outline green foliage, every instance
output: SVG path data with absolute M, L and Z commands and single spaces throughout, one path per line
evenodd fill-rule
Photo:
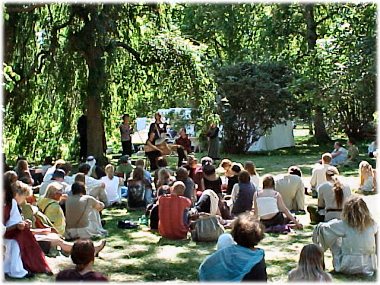
M 276 124 L 284 121 L 289 117 L 289 113 L 284 106 L 288 106 L 292 104 L 292 97 L 287 87 L 291 80 L 291 72 L 284 64 L 274 63 L 259 64 L 243 63 L 221 68 L 217 75 L 217 81 L 219 85 L 219 93 L 222 98 L 220 104 L 224 134 L 224 150 L 228 153 L 241 153 L 247 151 L 250 145 L 268 130 Z

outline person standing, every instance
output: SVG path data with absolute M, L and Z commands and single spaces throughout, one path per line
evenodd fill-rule
M 159 112 L 155 113 L 155 122 L 151 123 L 149 129 L 149 134 L 153 132 L 155 135 L 155 140 L 156 140 L 162 137 L 160 136 L 167 133 L 167 123 L 163 123 L 161 114 Z
M 207 135 L 208 140 L 209 144 L 208 152 L 208 156 L 215 160 L 215 159 L 219 159 L 219 136 L 218 138 L 219 133 L 219 129 L 216 125 L 215 123 L 212 123 L 206 135 Z
M 86 159 L 87 155 L 87 117 L 86 112 L 83 112 L 82 116 L 78 119 L 77 126 L 78 131 L 79 135 L 80 149 L 80 161 L 84 161 Z
M 133 130 L 129 123 L 129 116 L 128 114 L 124 114 L 122 118 L 123 118 L 123 122 L 119 127 L 121 136 L 122 150 L 122 155 L 127 155 L 131 156 L 132 154 L 132 144 L 131 133 Z

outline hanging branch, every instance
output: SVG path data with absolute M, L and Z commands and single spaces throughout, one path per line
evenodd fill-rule
M 160 63 L 162 61 L 154 57 L 153 57 L 147 60 L 142 60 L 139 52 L 138 52 L 130 46 L 128 44 L 118 41 L 113 41 L 106 47 L 106 51 L 110 51 L 111 50 L 115 47 L 121 47 L 128 51 L 129 53 L 133 55 L 133 56 L 140 65 L 147 66 L 152 65 L 156 63 Z

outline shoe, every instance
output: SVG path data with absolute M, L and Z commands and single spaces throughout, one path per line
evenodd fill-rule
M 95 257 L 98 257 L 100 251 L 103 250 L 106 244 L 106 240 L 102 240 L 99 245 L 95 246 Z
M 118 221 L 118 228 L 125 229 L 133 229 L 138 227 L 139 226 L 134 223 L 128 220 L 124 220 L 126 221 Z

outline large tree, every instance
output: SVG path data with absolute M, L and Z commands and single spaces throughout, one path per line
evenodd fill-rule
M 29 154 L 37 149 L 36 145 L 42 141 L 57 141 L 46 145 L 51 148 L 44 154 L 62 155 L 62 148 L 58 149 L 63 142 L 75 144 L 75 140 L 70 139 L 75 131 L 75 122 L 82 109 L 86 109 L 88 117 L 87 131 L 88 139 L 88 152 L 102 160 L 104 152 L 102 139 L 104 130 L 104 122 L 115 129 L 115 112 L 133 111 L 141 116 L 149 115 L 161 107 L 173 107 L 185 102 L 198 109 L 200 114 L 206 114 L 212 110 L 207 106 L 213 102 L 214 85 L 207 77 L 207 68 L 200 62 L 203 46 L 182 38 L 178 29 L 170 22 L 171 6 L 162 4 L 134 5 L 127 4 L 109 5 L 74 4 L 16 5 L 10 4 L 6 6 L 6 36 L 10 43 L 6 50 L 6 87 L 8 93 L 6 97 L 6 136 L 8 148 L 20 154 Z M 17 132 L 11 127 L 13 124 L 19 127 Z M 20 144 L 12 144 L 12 138 L 16 139 Z M 50 104 L 50 110 L 43 109 Z M 41 120 L 34 120 L 39 116 Z

